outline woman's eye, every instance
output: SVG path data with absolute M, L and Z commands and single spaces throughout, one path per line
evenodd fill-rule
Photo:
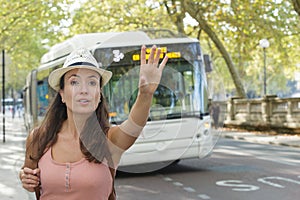
M 69 83 L 74 86 L 79 84 L 79 82 L 75 80 L 73 80 Z
M 91 81 L 90 80 L 89 85 L 94 86 L 98 85 L 97 84 L 97 82 L 95 81 Z

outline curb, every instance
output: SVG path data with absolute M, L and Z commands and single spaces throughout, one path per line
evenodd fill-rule
M 222 137 L 224 138 L 237 140 L 241 140 L 263 144 L 277 145 L 291 147 L 300 148 L 300 137 L 298 136 L 287 136 L 279 135 L 273 136 L 265 135 L 258 135 L 254 133 L 249 132 L 238 132 L 234 131 L 230 132 L 230 133 L 226 131 L 221 134 Z M 243 136 L 241 136 L 241 133 L 242 133 Z

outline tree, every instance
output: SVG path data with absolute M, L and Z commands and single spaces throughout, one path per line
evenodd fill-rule
M 63 26 L 62 21 L 67 19 L 69 15 L 63 0 L 41 1 L 34 1 L 26 0 L 12 1 L 0 0 L 1 5 L 0 16 L 0 45 L 1 49 L 5 49 L 6 53 L 10 57 L 12 61 L 9 67 L 9 73 L 6 79 L 8 81 L 7 86 L 19 90 L 24 86 L 27 73 L 32 69 L 38 67 L 40 60 L 40 58 L 46 50 L 42 44 L 43 39 L 47 39 L 53 43 L 58 40 L 60 35 L 59 28 Z
M 112 0 L 108 1 L 87 1 L 76 11 L 74 16 L 72 25 L 70 27 L 70 36 L 81 33 L 99 32 L 122 31 L 145 29 L 157 27 L 172 29 L 176 28 L 170 21 L 164 10 L 160 6 L 160 4 L 154 1 L 144 0 L 135 1 L 129 0 L 120 1 L 118 0 Z
M 216 56 L 219 52 L 225 61 L 239 96 L 245 97 L 245 88 L 249 91 L 259 87 L 261 76 L 261 65 L 259 61 L 262 60 L 261 53 L 262 49 L 258 45 L 259 40 L 266 37 L 271 40 L 271 48 L 268 50 L 273 52 L 268 57 L 268 71 L 273 72 L 268 74 L 268 81 L 270 85 L 274 85 L 275 90 L 270 90 L 270 92 L 276 91 L 276 89 L 285 87 L 288 77 L 291 77 L 291 68 L 289 67 L 288 70 L 282 71 L 282 66 L 288 66 L 294 65 L 296 56 L 292 55 L 290 49 L 293 40 L 297 41 L 299 39 L 298 35 L 298 26 L 294 21 L 295 16 L 291 10 L 291 3 L 284 1 L 276 1 L 272 0 L 258 1 L 251 1 L 233 0 L 229 2 L 218 2 L 198 0 L 188 0 L 186 1 L 180 0 L 167 1 L 171 5 L 176 5 L 181 4 L 181 13 L 187 13 L 197 21 L 198 25 L 193 27 L 192 31 L 198 30 L 198 37 L 202 31 L 209 37 L 201 35 L 202 47 L 204 39 L 206 40 L 210 50 Z M 218 49 L 218 53 L 214 51 L 214 48 L 209 41 L 213 42 L 215 47 Z
M 300 17 L 300 0 L 291 0 L 293 5 L 294 9 L 298 14 Z
M 185 1 L 181 0 L 179 1 L 174 0 L 170 1 L 164 1 L 164 4 L 167 9 L 169 15 L 173 21 L 177 26 L 179 31 L 183 32 L 183 20 L 185 17 L 185 11 L 198 22 L 200 29 L 204 31 L 207 34 L 217 47 L 222 55 L 225 61 L 226 62 L 234 83 L 238 94 L 241 97 L 246 97 L 246 94 L 244 90 L 243 85 L 241 81 L 238 73 L 231 59 L 230 55 L 216 33 L 212 29 L 205 19 L 203 14 L 206 13 L 202 6 L 201 6 L 203 2 L 199 3 L 189 0 Z
M 224 77 L 224 83 L 229 93 L 235 93 L 235 88 L 240 97 L 250 92 L 261 93 L 263 53 L 258 44 L 260 39 L 268 38 L 271 44 L 267 52 L 268 85 L 272 87 L 269 92 L 276 93 L 283 91 L 287 92 L 286 83 L 293 78 L 293 73 L 299 60 L 299 16 L 296 12 L 299 4 L 299 0 L 282 1 L 274 0 L 253 1 L 237 0 L 226 1 L 182 0 L 164 0 L 160 1 L 148 0 L 133 1 L 129 0 L 120 1 L 116 0 L 104 1 L 84 1 L 77 10 L 69 11 L 75 0 L 68 0 L 34 1 L 24 0 L 8 2 L 4 0 L 0 0 L 2 7 L 0 11 L 0 47 L 5 49 L 12 59 L 10 78 L 17 80 L 11 83 L 14 87 L 19 83 L 23 84 L 26 75 L 29 70 L 38 66 L 40 58 L 46 50 L 43 42 L 47 40 L 48 46 L 80 33 L 118 31 L 122 31 L 155 28 L 164 28 L 179 32 L 199 39 L 204 52 L 209 53 L 213 60 L 215 70 Z M 188 15 L 192 16 L 196 21 L 196 25 L 185 24 L 185 20 Z

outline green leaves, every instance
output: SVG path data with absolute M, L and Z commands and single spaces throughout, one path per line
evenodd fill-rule
M 47 51 L 46 47 L 66 39 L 76 34 L 94 32 L 123 31 L 152 28 L 165 28 L 199 38 L 205 53 L 209 53 L 213 60 L 215 72 L 221 73 L 228 93 L 235 93 L 238 82 L 232 74 L 232 70 L 236 71 L 246 92 L 255 91 L 257 96 L 261 94 L 263 58 L 262 48 L 258 45 L 260 39 L 267 38 L 270 42 L 270 47 L 266 50 L 268 75 L 267 83 L 275 89 L 271 91 L 275 93 L 287 90 L 285 82 L 293 79 L 293 75 L 299 60 L 299 26 L 300 4 L 299 0 L 234 0 L 228 1 L 224 0 L 218 1 L 194 0 L 163 0 L 159 1 L 149 0 L 105 0 L 97 1 L 75 0 L 52 0 L 48 1 L 36 0 L 22 0 L 14 1 L 0 0 L 1 5 L 0 16 L 0 47 L 5 49 L 12 60 L 8 70 L 7 79 L 12 86 L 20 88 L 25 82 L 25 78 L 30 69 L 36 68 L 39 64 L 41 56 Z M 182 21 L 189 13 L 199 24 L 187 24 Z M 78 6 L 74 8 L 75 2 Z
M 159 4 L 154 1 L 142 0 L 134 0 L 136 1 L 128 0 L 121 1 L 117 0 L 111 0 L 109 1 L 87 1 L 76 11 L 73 19 L 73 23 L 70 28 L 70 34 L 72 35 L 80 33 L 94 32 L 121 31 L 135 30 L 139 29 L 156 27 L 175 28 L 174 24 L 170 23 L 170 19 L 169 18 Z
M 5 49 L 7 55 L 10 57 L 11 61 L 6 67 L 6 79 L 8 82 L 7 86 L 19 90 L 24 86 L 26 76 L 30 69 L 36 68 L 39 64 L 40 58 L 46 51 L 41 42 L 47 37 L 53 44 L 59 39 L 60 32 L 60 28 L 63 27 L 62 20 L 70 17 L 67 11 L 63 9 L 62 5 L 67 2 L 57 0 L 47 1 L 35 0 L 37 1 L 27 0 L 10 1 L 4 0 L 0 0 L 2 7 L 0 13 L 0 45 L 1 49 Z
M 232 59 L 233 68 L 236 68 L 241 79 L 246 92 L 255 90 L 257 97 L 261 94 L 263 59 L 263 53 L 262 48 L 258 45 L 260 39 L 267 38 L 270 42 L 270 46 L 267 50 L 267 62 L 268 76 L 267 83 L 273 86 L 269 91 L 275 94 L 288 89 L 286 87 L 288 80 L 292 80 L 295 67 L 299 62 L 299 58 L 294 53 L 298 51 L 299 35 L 299 17 L 294 11 L 291 1 L 267 0 L 262 1 L 254 0 L 248 1 L 242 0 L 220 1 L 189 0 L 184 2 L 186 7 L 185 10 L 190 11 L 196 10 L 197 15 L 192 15 L 198 22 L 206 23 L 215 34 L 205 31 L 206 33 L 201 35 L 201 43 L 205 50 L 211 52 L 215 69 L 221 73 L 224 77 L 224 82 L 227 88 L 231 88 L 232 82 L 235 78 L 230 70 L 223 66 L 232 67 L 228 64 L 228 60 L 225 64 L 223 59 L 219 59 L 221 55 L 226 61 L 226 54 L 228 53 Z M 200 23 L 200 27 L 204 30 L 205 26 Z M 236 91 L 228 90 L 228 94 Z M 219 48 L 224 45 L 225 49 Z M 215 40 L 216 36 L 220 41 Z M 213 45 L 210 41 L 215 41 Z

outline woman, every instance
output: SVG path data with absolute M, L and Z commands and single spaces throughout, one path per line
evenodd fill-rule
M 88 50 L 82 49 L 75 51 L 68 56 L 62 68 L 54 70 L 49 77 L 49 84 L 57 93 L 41 125 L 33 130 L 29 135 L 26 142 L 26 152 L 25 163 L 19 174 L 23 187 L 30 192 L 36 192 L 37 198 L 44 199 L 87 199 L 91 200 L 108 199 L 116 199 L 113 184 L 115 170 L 122 154 L 126 150 L 133 144 L 146 124 L 153 95 L 160 81 L 163 69 L 168 59 L 166 56 L 159 65 L 160 49 L 156 49 L 156 45 L 152 47 L 148 61 L 146 61 L 146 46 L 141 47 L 141 59 L 139 87 L 139 92 L 136 100 L 126 121 L 117 126 L 109 126 L 107 107 L 102 92 L 102 87 L 108 82 L 112 75 L 109 71 L 100 68 L 97 62 Z

